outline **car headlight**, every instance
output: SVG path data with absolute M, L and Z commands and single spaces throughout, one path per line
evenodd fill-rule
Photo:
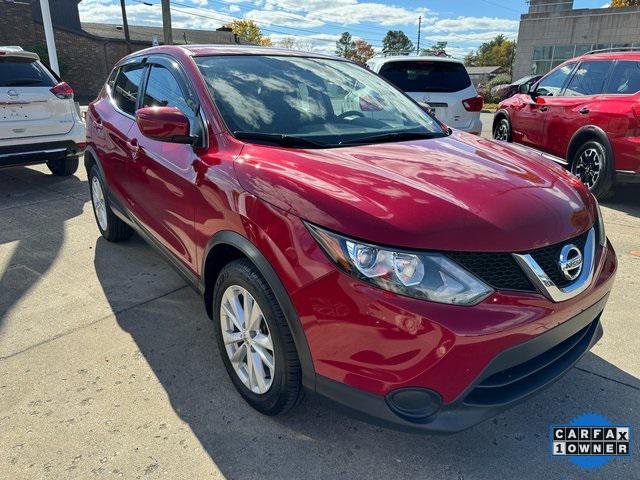
M 442 254 L 435 252 L 412 252 L 399 249 L 391 249 L 357 241 L 331 232 L 311 224 L 306 224 L 311 233 L 328 256 L 341 270 L 357 278 L 375 285 L 383 289 L 411 297 L 442 303 L 460 305 L 475 305 L 494 292 L 489 286 Z
M 601 246 L 606 246 L 607 240 L 606 233 L 603 216 L 601 210 L 599 203 L 598 203 L 596 199 L 597 215 L 597 223 L 598 241 Z

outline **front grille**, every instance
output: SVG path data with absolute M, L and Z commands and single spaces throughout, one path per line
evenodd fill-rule
M 565 287 L 571 283 L 571 280 L 566 279 L 560 268 L 558 263 L 561 249 L 567 244 L 572 243 L 577 246 L 581 253 L 584 255 L 584 249 L 588 233 L 588 231 L 571 240 L 532 251 L 530 254 L 552 281 L 560 288 Z
M 533 292 L 537 291 L 515 260 L 511 253 L 458 252 L 448 252 L 447 256 L 497 290 L 512 290 Z M 558 265 L 560 252 L 563 246 L 573 242 L 583 254 L 588 231 L 578 236 L 560 243 L 522 253 L 527 253 L 531 255 L 550 278 L 560 289 L 571 283 L 564 276 Z
M 535 287 L 531 283 L 510 253 L 486 253 L 456 252 L 447 254 L 450 258 L 481 279 L 496 290 L 503 290 L 535 291 Z
M 479 383 L 465 398 L 464 402 L 469 405 L 488 406 L 502 405 L 516 401 L 524 397 L 554 380 L 571 367 L 582 355 L 589 348 L 598 324 L 598 318 L 579 331 L 545 352 L 522 363 L 493 374 Z

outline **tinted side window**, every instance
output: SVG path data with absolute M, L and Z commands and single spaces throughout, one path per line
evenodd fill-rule
M 49 75 L 44 67 L 32 59 L 17 57 L 8 57 L 6 58 L 0 58 L 0 87 L 10 87 L 14 86 L 25 87 L 52 87 L 56 83 L 53 78 Z
M 557 96 L 561 93 L 562 88 L 565 83 L 575 64 L 568 64 L 553 71 L 541 80 L 536 90 L 536 94 L 540 96 Z
M 118 107 L 122 111 L 131 115 L 135 113 L 139 86 L 144 72 L 144 66 L 139 64 L 128 65 L 121 68 L 115 81 L 112 92 L 113 99 Z
M 174 76 L 165 66 L 153 65 L 150 72 L 147 83 L 143 103 L 143 107 L 166 106 L 177 107 L 186 115 L 190 116 L 193 112 L 188 103 L 178 82 Z
M 632 61 L 618 61 L 610 76 L 610 80 L 606 88 L 605 93 L 614 94 L 633 94 L 640 91 L 640 62 Z
M 382 66 L 379 74 L 405 92 L 456 92 L 467 88 L 472 84 L 465 67 L 461 63 L 423 60 L 425 61 L 408 61 L 390 62 Z
M 598 95 L 602 93 L 607 79 L 607 75 L 611 65 L 611 61 L 587 61 L 581 63 L 574 73 L 565 91 L 565 96 L 579 96 Z

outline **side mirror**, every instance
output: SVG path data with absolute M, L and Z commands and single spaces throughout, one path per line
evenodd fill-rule
M 154 107 L 142 108 L 136 111 L 135 119 L 139 129 L 143 135 L 154 140 L 165 142 L 187 144 L 193 144 L 197 138 L 190 135 L 190 124 L 188 119 L 177 107 Z
M 524 83 L 519 86 L 519 93 L 524 94 L 530 94 L 531 92 L 531 87 L 532 85 L 528 83 Z

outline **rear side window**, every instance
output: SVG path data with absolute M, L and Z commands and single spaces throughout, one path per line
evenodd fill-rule
M 618 61 L 610 76 L 610 80 L 606 88 L 605 93 L 612 94 L 634 94 L 640 91 L 640 62 L 632 61 Z
M 565 91 L 565 96 L 581 96 L 598 95 L 602 93 L 607 79 L 607 75 L 611 66 L 611 61 L 588 61 L 581 63 L 574 73 Z
M 432 61 L 408 61 L 390 62 L 382 66 L 379 74 L 406 92 L 456 92 L 468 88 L 471 84 L 470 78 L 464 66 L 460 63 L 454 62 Z
M 5 58 L 0 58 L 0 87 L 53 87 L 56 83 L 43 66 L 33 59 L 16 57 L 7 57 Z
M 119 109 L 128 114 L 134 115 L 136 109 L 136 105 L 139 87 L 141 82 L 144 70 L 144 66 L 139 64 L 128 65 L 121 68 L 116 78 L 112 91 L 113 99 Z

